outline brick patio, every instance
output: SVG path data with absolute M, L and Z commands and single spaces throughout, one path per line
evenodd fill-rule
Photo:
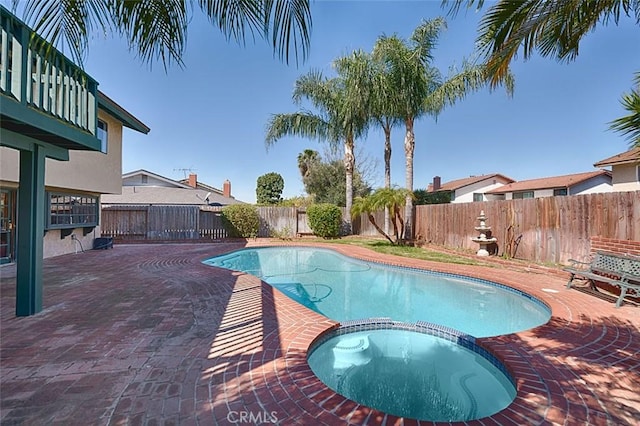
M 203 259 L 246 246 L 240 243 L 154 244 L 117 245 L 111 250 L 90 251 L 48 259 L 44 263 L 44 311 L 32 317 L 15 318 L 15 266 L 0 267 L 0 424 L 5 425 L 146 425 L 159 424 L 204 425 L 249 424 L 259 420 L 284 424 L 318 425 L 364 424 L 413 425 L 416 421 L 396 418 L 349 401 L 329 390 L 312 374 L 305 360 L 309 343 L 333 322 L 299 305 L 251 276 L 202 265 Z M 512 371 L 518 386 L 516 400 L 501 413 L 467 424 L 542 425 L 551 424 L 640 425 L 640 308 L 629 304 L 615 310 L 613 303 L 565 287 L 565 275 L 505 264 L 492 267 L 445 264 L 387 256 L 352 246 L 335 245 L 336 250 L 363 259 L 475 276 L 519 288 L 545 301 L 554 311 L 549 324 L 514 335 L 480 339 Z

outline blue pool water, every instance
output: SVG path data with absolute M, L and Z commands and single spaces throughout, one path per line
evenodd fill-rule
M 477 337 L 484 337 L 512 333 L 532 328 L 546 323 L 550 317 L 550 309 L 541 302 L 521 292 L 490 282 L 453 275 L 408 269 L 361 261 L 341 255 L 331 250 L 306 247 L 266 247 L 240 250 L 206 260 L 205 264 L 244 272 L 255 275 L 296 301 L 329 318 L 339 322 L 376 317 L 387 317 L 397 321 L 412 323 L 423 321 L 443 325 Z
M 354 332 L 331 336 L 322 343 L 311 348 L 308 361 L 313 373 L 336 392 L 363 405 L 401 417 L 440 422 L 459 422 L 473 420 L 492 415 L 508 406 L 515 399 L 516 391 L 511 380 L 493 363 L 476 352 L 443 338 L 407 330 L 382 329 Z

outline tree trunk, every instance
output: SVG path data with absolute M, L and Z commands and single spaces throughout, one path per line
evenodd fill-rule
M 411 192 L 413 192 L 413 165 L 414 159 L 415 139 L 413 127 L 414 123 L 413 117 L 405 120 L 406 131 L 404 145 L 406 161 L 406 189 Z M 405 219 L 404 221 L 405 225 L 404 240 L 413 240 L 413 231 L 412 227 L 413 221 L 413 207 L 412 198 L 408 195 L 406 199 L 405 210 Z
M 354 145 L 353 136 L 349 135 L 345 142 L 345 153 L 344 162 L 346 173 L 346 205 L 345 203 L 347 214 L 345 220 L 348 228 L 347 231 L 347 235 L 352 234 L 352 222 L 350 213 L 353 203 L 353 174 L 355 167 Z
M 391 126 L 384 126 L 385 140 L 384 158 L 385 166 L 384 185 L 388 190 L 391 186 L 391 176 L 390 165 L 392 152 L 391 141 Z M 384 229 L 386 234 L 390 233 L 389 232 L 390 220 L 390 212 L 388 207 L 385 207 L 384 212 Z
M 367 213 L 368 218 L 370 222 L 378 232 L 379 233 L 383 236 L 390 242 L 394 245 L 394 242 L 388 234 L 382 229 L 380 227 L 375 221 L 375 217 L 370 213 Z

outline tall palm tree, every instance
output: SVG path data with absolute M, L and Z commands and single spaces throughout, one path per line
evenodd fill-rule
M 636 73 L 634 78 L 635 88 L 632 88 L 630 92 L 623 95 L 621 102 L 623 108 L 629 112 L 629 115 L 624 116 L 612 121 L 610 124 L 610 129 L 621 133 L 627 136 L 632 147 L 640 148 L 640 72 Z
M 626 17 L 635 19 L 636 24 L 640 26 L 640 0 L 598 0 L 586 1 L 582 0 L 560 1 L 530 0 L 500 0 L 489 8 L 480 21 L 478 38 L 479 48 L 487 57 L 487 66 L 492 86 L 497 84 L 506 73 L 513 58 L 521 51 L 525 60 L 536 52 L 545 57 L 553 57 L 561 61 L 572 61 L 578 56 L 580 43 L 584 36 L 593 31 L 599 25 L 604 26 L 610 23 L 618 24 L 621 18 Z M 630 135 L 632 142 L 635 146 L 640 146 L 640 100 L 637 92 L 633 91 L 629 94 L 624 94 L 620 103 L 632 114 L 614 120 L 610 129 Z M 442 0 L 443 5 L 449 4 L 450 14 L 455 15 L 465 3 L 468 8 L 482 9 L 485 0 Z
M 443 18 L 437 18 L 424 22 L 416 28 L 408 41 L 396 36 L 381 36 L 376 42 L 373 52 L 374 59 L 384 63 L 384 71 L 390 84 L 387 86 L 391 92 L 385 96 L 389 100 L 387 114 L 401 119 L 405 126 L 404 150 L 405 154 L 405 187 L 409 192 L 413 193 L 413 166 L 415 146 L 414 124 L 417 119 L 425 115 L 437 116 L 444 108 L 465 97 L 467 93 L 485 86 L 487 79 L 486 66 L 463 61 L 462 70 L 443 80 L 440 71 L 430 65 L 433 58 L 432 52 L 436 45 L 440 32 L 447 26 Z M 411 197 L 407 197 L 405 208 L 405 238 L 412 239 L 413 205 Z M 513 78 L 508 72 L 502 80 L 510 93 L 513 89 Z
M 151 64 L 154 60 L 160 60 L 166 68 L 173 60 L 180 65 L 186 42 L 187 29 L 193 10 L 200 9 L 214 25 L 228 38 L 244 43 L 247 36 L 251 38 L 259 37 L 268 40 L 281 60 L 289 61 L 290 55 L 294 54 L 297 62 L 299 53 L 306 60 L 310 44 L 311 18 L 309 0 L 273 0 L 251 1 L 205 0 L 145 0 L 141 1 L 121 0 L 12 0 L 14 15 L 21 7 L 23 14 L 23 20 L 47 41 L 62 50 L 68 49 L 73 60 L 81 66 L 92 33 L 116 33 L 123 37 L 144 62 Z
M 284 136 L 298 136 L 311 138 L 326 142 L 336 148 L 342 141 L 344 148 L 344 155 L 346 190 L 346 207 L 349 212 L 353 203 L 353 175 L 355 167 L 355 156 L 354 152 L 355 140 L 363 135 L 367 131 L 366 106 L 364 95 L 360 94 L 355 88 L 350 86 L 353 82 L 350 77 L 339 73 L 337 77 L 329 79 L 325 77 L 318 71 L 312 71 L 297 80 L 294 88 L 293 99 L 295 104 L 300 104 L 303 99 L 309 100 L 319 113 L 315 113 L 305 110 L 287 114 L 273 114 L 268 123 L 265 142 L 268 147 Z M 346 221 L 351 232 L 351 217 L 347 215 Z

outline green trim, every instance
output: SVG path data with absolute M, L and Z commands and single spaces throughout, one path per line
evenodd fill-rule
M 121 122 L 124 126 L 147 135 L 150 130 L 150 128 L 103 93 L 98 90 L 97 94 L 98 104 L 99 108 L 110 114 Z
M 34 138 L 47 141 L 51 144 L 70 149 L 100 151 L 101 147 L 101 143 L 97 136 L 93 135 L 59 119 L 24 105 L 7 96 L 0 95 L 0 113 L 3 121 L 9 119 L 15 121 L 16 126 L 22 124 L 30 128 L 24 132 Z M 10 123 L 4 122 L 1 127 L 10 127 Z
M 20 167 L 18 197 L 19 203 L 17 224 L 16 310 L 16 316 L 26 316 L 35 314 L 42 310 L 43 271 L 43 249 L 45 194 L 45 159 L 44 150 L 36 144 L 33 151 L 20 150 Z
M 63 161 L 69 161 L 69 149 L 59 147 L 36 140 L 24 135 L 13 132 L 4 128 L 0 128 L 0 146 L 5 146 L 22 151 L 28 151 L 33 152 L 38 147 L 43 150 L 45 157 Z

